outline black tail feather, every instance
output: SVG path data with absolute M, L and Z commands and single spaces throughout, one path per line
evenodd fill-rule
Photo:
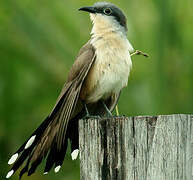
M 30 156 L 31 152 L 33 148 L 33 146 L 29 148 L 23 151 L 23 152 L 16 162 L 14 164 L 12 168 L 13 171 L 14 169 L 14 172 L 18 170 L 17 169 L 21 166 L 28 156 Z
M 55 156 L 57 153 L 57 145 L 55 141 L 54 141 L 52 145 L 46 161 L 46 165 L 44 171 L 44 173 L 48 173 L 53 166 L 55 161 Z
M 30 162 L 31 157 L 29 157 L 26 164 L 22 170 L 20 172 L 19 176 L 19 180 L 21 180 L 21 179 L 23 175 L 24 174 L 28 172 L 28 170 Z
M 63 145 L 59 151 L 58 151 L 56 155 L 55 166 L 56 168 L 59 164 L 61 166 L 62 165 L 66 154 L 68 144 L 68 140 L 69 139 L 65 138 L 65 141 Z
M 33 162 L 29 170 L 28 171 L 28 176 L 29 176 L 34 173 L 38 166 L 42 161 L 43 157 L 38 158 L 35 162 Z
M 42 123 L 34 132 L 30 137 L 33 137 L 31 136 L 36 135 L 36 137 L 34 141 L 30 147 L 26 149 L 25 148 L 26 144 L 30 138 L 26 141 L 25 142 L 16 152 L 17 154 L 18 152 L 18 154 L 22 152 L 22 153 L 13 165 L 11 169 L 12 171 L 13 169 L 14 173 L 18 170 L 18 169 L 24 162 L 28 157 L 29 161 L 29 162 L 27 162 L 26 166 L 25 166 L 23 171 L 21 172 L 21 176 L 26 172 L 26 168 L 28 168 L 30 162 L 31 157 L 30 157 L 34 148 L 38 142 L 39 139 L 46 128 L 50 122 L 51 120 L 48 116 Z M 28 172 L 28 169 L 27 170 Z
M 78 125 L 78 120 L 74 121 L 73 121 L 69 123 L 69 126 L 67 130 L 68 135 L 71 145 L 71 152 L 72 152 L 77 149 L 79 149 L 79 140 Z
M 43 133 L 46 128 L 50 122 L 51 120 L 52 119 L 48 116 L 41 124 L 33 133 L 30 137 L 33 137 L 31 136 L 36 135 L 36 138 L 33 144 L 34 147 L 35 145 L 35 143 L 36 145 L 39 138 Z M 18 154 L 22 152 L 24 149 L 26 144 L 30 138 L 29 138 L 23 143 L 22 147 L 21 145 L 20 148 L 14 153 L 18 153 Z

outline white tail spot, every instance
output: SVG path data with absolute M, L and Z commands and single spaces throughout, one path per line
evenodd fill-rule
M 77 158 L 79 153 L 79 149 L 75 149 L 71 154 L 72 160 L 78 159 Z
M 7 179 L 11 177 L 13 175 L 14 171 L 15 170 L 12 170 L 8 172 L 6 177 Z
M 59 172 L 59 171 L 61 167 L 60 165 L 58 166 L 54 169 L 55 173 Z
M 36 136 L 37 135 L 35 135 L 31 137 L 26 144 L 24 149 L 26 149 L 30 147 L 34 141 Z
M 46 175 L 49 173 L 47 172 L 42 173 L 45 175 Z
M 19 154 L 17 153 L 13 155 L 12 156 L 9 160 L 8 163 L 10 165 L 14 163 L 17 159 Z

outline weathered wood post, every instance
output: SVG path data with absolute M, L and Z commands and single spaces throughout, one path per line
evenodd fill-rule
M 145 116 L 131 117 L 123 117 L 96 119 L 80 120 L 79 125 L 80 149 L 80 179 L 83 180 L 193 180 L 193 115 L 176 114 L 176 115 Z

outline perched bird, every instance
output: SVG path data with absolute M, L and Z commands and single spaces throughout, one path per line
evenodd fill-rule
M 5 178 L 10 178 L 26 160 L 26 164 L 20 172 L 20 179 L 24 173 L 33 174 L 38 166 L 45 157 L 46 159 L 46 163 L 44 171 L 46 175 L 54 165 L 54 171 L 58 172 L 62 165 L 65 156 L 69 138 L 70 139 L 72 160 L 77 159 L 79 146 L 78 131 L 78 120 L 82 118 L 99 115 L 99 116 L 112 115 L 111 113 L 116 105 L 120 95 L 121 90 L 127 85 L 128 79 L 132 65 L 130 54 L 134 50 L 127 37 L 127 24 L 125 15 L 118 7 L 111 3 L 103 2 L 96 2 L 93 6 L 80 8 L 79 11 L 85 11 L 90 13 L 90 18 L 93 24 L 91 35 L 91 39 L 81 48 L 75 61 L 70 71 L 67 79 L 52 111 L 42 123 L 15 153 L 10 159 L 7 164 L 14 164 Z

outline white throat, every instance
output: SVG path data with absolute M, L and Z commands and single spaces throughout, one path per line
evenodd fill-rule
M 135 51 L 134 50 L 132 46 L 127 38 L 127 34 L 125 28 L 118 23 L 112 16 L 108 16 L 100 14 L 94 14 L 90 13 L 90 18 L 93 24 L 93 27 L 91 31 L 91 40 L 92 38 L 91 44 L 94 40 L 95 41 L 102 38 L 105 40 L 106 39 L 108 39 L 108 41 L 112 38 L 116 37 L 116 39 L 119 38 L 123 40 L 128 47 L 128 51 L 131 52 Z

